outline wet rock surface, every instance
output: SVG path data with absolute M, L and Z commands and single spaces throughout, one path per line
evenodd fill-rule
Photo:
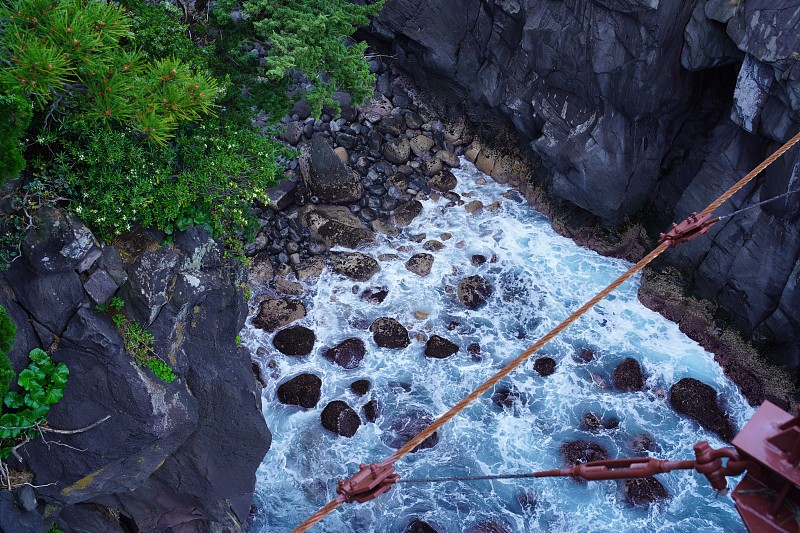
M 432 335 L 426 343 L 425 350 L 424 352 L 426 357 L 442 359 L 449 357 L 457 353 L 459 349 L 458 345 L 449 340 L 437 335 Z
M 551 375 L 555 372 L 557 364 L 553 358 L 547 357 L 537 358 L 534 362 L 534 369 L 540 376 L 545 377 Z
M 559 449 L 566 465 L 575 465 L 589 462 L 609 459 L 609 454 L 605 447 L 598 443 L 585 440 L 577 440 L 564 443 Z
M 646 477 L 648 478 L 630 479 L 622 481 L 624 498 L 627 503 L 636 506 L 645 506 L 656 501 L 668 498 L 669 494 L 664 486 L 655 477 Z
M 317 376 L 313 374 L 300 374 L 278 386 L 277 393 L 278 400 L 282 403 L 290 405 L 296 405 L 306 408 L 312 408 L 316 406 L 321 396 L 322 380 Z
M 373 258 L 358 252 L 338 254 L 333 261 L 332 267 L 334 271 L 353 280 L 363 282 L 369 280 L 380 268 L 378 262 Z
M 410 341 L 407 329 L 395 319 L 388 317 L 383 317 L 374 321 L 370 327 L 370 330 L 373 334 L 373 338 L 377 345 L 385 348 L 400 349 L 407 347 L 410 343 Z
M 636 360 L 632 358 L 626 358 L 616 367 L 613 373 L 613 381 L 615 388 L 621 392 L 631 392 L 640 391 L 644 389 L 645 378 L 640 363 Z
M 345 340 L 324 352 L 324 357 L 330 361 L 346 369 L 353 369 L 358 367 L 363 359 L 366 352 L 366 348 L 364 342 L 357 338 L 351 338 Z M 367 387 L 370 385 L 367 381 Z
M 324 428 L 343 437 L 351 437 L 355 435 L 361 423 L 359 416 L 347 403 L 339 400 L 334 400 L 326 405 L 321 415 L 321 421 Z
M 724 440 L 730 442 L 736 434 L 736 430 L 730 418 L 720 407 L 718 402 L 717 393 L 711 386 L 693 378 L 684 378 L 670 388 L 669 401 L 674 410 L 693 419 L 706 429 L 716 433 Z
M 316 336 L 312 330 L 303 326 L 290 326 L 278 332 L 273 338 L 272 343 L 282 354 L 293 356 L 301 356 L 308 355 L 312 351 L 316 338 Z
M 473 310 L 482 307 L 493 293 L 493 289 L 491 284 L 481 276 L 475 275 L 463 279 L 458 283 L 457 292 L 457 296 L 460 302 L 466 307 Z

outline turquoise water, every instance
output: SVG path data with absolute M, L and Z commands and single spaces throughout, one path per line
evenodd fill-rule
M 247 326 L 242 337 L 254 354 L 261 345 L 271 352 L 262 359 L 277 361 L 279 376 L 264 389 L 264 415 L 273 434 L 273 445 L 258 471 L 255 522 L 250 532 L 286 532 L 335 496 L 336 479 L 354 474 L 359 464 L 380 461 L 394 452 L 380 438 L 393 419 L 403 412 L 422 409 L 438 417 L 629 267 L 625 261 L 601 257 L 552 232 L 546 219 L 517 196 L 467 164 L 457 171 L 459 193 L 466 202 L 479 198 L 486 206 L 499 199 L 501 208 L 471 214 L 443 199 L 425 201 L 423 214 L 397 238 L 385 237 L 365 254 L 396 254 L 397 260 L 381 260 L 381 271 L 367 283 L 357 283 L 326 270 L 312 294 L 303 299 L 309 315 L 298 323 L 314 329 L 318 340 L 311 355 L 300 358 L 283 356 L 272 348 L 270 334 Z M 601 443 L 613 457 L 632 457 L 628 443 L 635 435 L 649 434 L 656 443 L 654 458 L 693 459 L 692 444 L 702 439 L 719 448 L 725 443 L 670 410 L 665 392 L 681 378 L 691 376 L 713 386 L 725 399 L 726 407 L 740 427 L 753 412 L 710 355 L 661 316 L 643 307 L 636 299 L 638 277 L 628 282 L 502 382 L 520 391 L 527 401 L 504 411 L 493 404 L 488 393 L 440 431 L 438 446 L 411 454 L 397 464 L 398 474 L 408 478 L 520 473 L 563 467 L 559 447 L 568 440 L 585 439 Z M 413 518 L 424 519 L 442 532 L 461 532 L 487 519 L 503 522 L 513 531 L 684 532 L 745 531 L 728 495 L 717 497 L 704 478 L 688 471 L 658 475 L 671 498 L 645 509 L 627 506 L 616 481 L 578 483 L 566 478 L 399 485 L 374 502 L 341 506 L 311 531 L 401 533 Z M 424 342 L 414 341 L 404 350 L 386 350 L 375 346 L 367 327 L 380 316 L 396 317 L 413 334 L 440 335 L 460 345 L 459 353 L 442 361 L 424 357 Z M 379 401 L 382 413 L 376 423 L 363 423 L 353 438 L 338 437 L 322 428 L 319 415 L 328 402 L 342 399 L 357 411 L 372 398 Z M 323 378 L 322 398 L 315 409 L 306 410 L 277 402 L 276 385 L 304 371 Z M 495 291 L 487 306 L 472 312 L 458 303 L 453 290 L 460 279 L 476 273 L 491 281 Z M 620 394 L 610 386 L 613 369 L 627 356 L 640 361 L 647 376 L 646 391 Z M 345 370 L 322 358 L 324 350 L 351 336 L 364 340 L 368 351 L 359 369 Z M 424 279 L 404 269 L 406 260 L 424 247 L 407 237 L 421 233 L 446 245 L 435 256 L 432 272 Z M 619 428 L 594 434 L 580 429 L 583 415 L 590 411 L 619 420 Z M 381 305 L 366 304 L 358 296 L 365 288 L 388 286 L 388 296 Z M 546 355 L 558 361 L 555 374 L 541 378 L 533 369 L 533 359 Z M 370 379 L 373 387 L 365 397 L 357 397 L 348 387 L 356 379 Z M 476 362 L 465 350 L 470 343 L 480 343 L 482 359 Z M 584 363 L 576 356 L 582 347 L 594 351 L 594 361 Z M 536 505 L 520 505 L 522 493 L 536 499 Z M 470 258 L 482 254 L 488 261 L 475 267 Z M 428 318 L 414 318 L 422 310 Z M 459 323 L 451 332 L 446 325 Z

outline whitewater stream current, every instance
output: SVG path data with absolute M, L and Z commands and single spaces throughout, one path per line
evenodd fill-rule
M 545 217 L 531 208 L 517 193 L 491 180 L 466 162 L 454 172 L 460 182 L 455 191 L 467 202 L 478 199 L 488 207 L 472 214 L 443 198 L 424 200 L 422 213 L 397 237 L 380 236 L 377 244 L 364 252 L 372 256 L 395 255 L 381 260 L 379 273 L 363 284 L 326 270 L 303 299 L 308 315 L 297 323 L 313 329 L 317 338 L 312 354 L 304 357 L 283 356 L 272 348 L 272 335 L 247 325 L 241 336 L 254 354 L 258 347 L 268 347 L 262 363 L 277 361 L 278 379 L 270 379 L 263 391 L 263 412 L 273 435 L 272 446 L 258 470 L 253 533 L 288 532 L 335 496 L 336 479 L 352 476 L 359 464 L 383 460 L 395 451 L 386 444 L 390 423 L 407 413 L 423 411 L 435 417 L 442 414 L 628 268 L 626 261 L 602 257 L 554 233 Z M 626 283 L 495 387 L 515 390 L 517 400 L 509 407 L 497 407 L 488 393 L 439 431 L 435 447 L 409 454 L 395 466 L 402 477 L 414 478 L 532 472 L 564 467 L 559 447 L 567 441 L 588 440 L 605 446 L 611 458 L 636 456 L 631 440 L 646 434 L 654 443 L 653 450 L 638 454 L 671 459 L 693 459 L 692 444 L 705 439 L 714 447 L 725 446 L 718 437 L 670 409 L 666 391 L 681 378 L 692 377 L 715 387 L 738 428 L 753 414 L 751 408 L 708 353 L 678 330 L 678 326 L 642 306 L 637 299 L 638 277 Z M 442 533 L 460 533 L 488 520 L 503 524 L 513 532 L 733 532 L 745 530 L 729 496 L 717 496 L 703 477 L 688 470 L 658 475 L 670 498 L 642 508 L 626 504 L 617 481 L 579 483 L 568 478 L 400 484 L 372 503 L 342 505 L 311 531 L 403 533 L 414 518 L 426 521 Z M 277 402 L 276 386 L 301 373 L 314 373 L 322 379 L 322 396 L 316 408 L 306 409 Z M 362 424 L 352 438 L 341 437 L 322 428 L 319 413 L 332 400 L 343 400 L 361 414 Z M 408 328 L 412 344 L 401 350 L 379 348 L 368 327 L 378 317 L 393 317 Z M 495 288 L 486 306 L 470 311 L 458 302 L 454 289 L 462 278 L 480 274 Z M 352 336 L 363 340 L 368 350 L 358 369 L 344 369 L 323 358 L 323 351 Z M 615 392 L 611 377 L 616 366 L 628 356 L 638 360 L 647 378 L 644 392 Z M 435 259 L 430 274 L 423 278 L 405 269 L 405 262 L 429 240 L 439 240 L 445 247 L 432 253 Z M 438 335 L 457 343 L 460 351 L 445 360 L 424 357 L 425 342 L 414 337 Z M 582 420 L 589 411 L 612 423 L 593 434 L 582 427 Z M 533 368 L 534 359 L 546 356 L 556 360 L 556 372 L 543 378 Z M 378 305 L 360 299 L 363 290 L 386 286 L 388 296 Z M 371 399 L 377 400 L 380 414 L 374 424 L 367 422 L 361 409 Z M 372 382 L 368 394 L 358 397 L 349 384 L 363 378 Z M 479 343 L 480 354 L 467 352 L 472 343 Z M 588 363 L 580 354 L 594 354 Z

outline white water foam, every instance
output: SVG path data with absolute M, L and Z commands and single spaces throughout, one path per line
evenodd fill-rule
M 501 184 L 475 184 L 483 175 L 464 161 L 456 191 L 467 201 L 479 198 L 486 206 L 500 199 L 501 209 L 470 214 L 444 199 L 425 201 L 423 213 L 397 238 L 382 238 L 369 255 L 396 254 L 399 259 L 381 262 L 381 269 L 368 283 L 357 283 L 326 270 L 312 295 L 304 300 L 309 314 L 299 323 L 313 329 L 318 337 L 312 354 L 301 358 L 282 356 L 270 346 L 272 335 L 248 326 L 242 335 L 252 351 L 264 345 L 282 377 L 270 381 L 264 391 L 264 415 L 273 434 L 273 444 L 258 471 L 255 520 L 250 532 L 286 532 L 335 497 L 336 478 L 352 476 L 359 464 L 380 461 L 394 452 L 380 438 L 397 415 L 420 408 L 438 417 L 628 268 L 629 263 L 599 256 L 554 233 L 545 218 Z M 399 475 L 410 478 L 529 472 L 563 467 L 559 447 L 568 440 L 582 439 L 601 443 L 613 457 L 630 457 L 629 438 L 643 434 L 652 436 L 657 445 L 654 458 L 693 459 L 692 445 L 702 439 L 719 448 L 724 442 L 671 410 L 663 392 L 680 379 L 689 375 L 716 388 L 739 427 L 753 411 L 707 352 L 682 334 L 675 325 L 636 301 L 638 278 L 627 283 L 501 383 L 519 391 L 526 399 L 503 411 L 493 404 L 488 393 L 442 429 L 436 447 L 412 453 L 397 464 Z M 374 502 L 341 506 L 313 531 L 402 533 L 413 518 L 425 520 L 444 533 L 461 532 L 484 520 L 502 521 L 513 531 L 683 532 L 706 531 L 745 531 L 729 497 L 717 498 L 705 479 L 689 471 L 658 475 L 671 499 L 643 509 L 624 504 L 619 485 L 610 481 L 578 483 L 566 478 L 399 485 Z M 424 357 L 424 342 L 414 341 L 404 351 L 378 348 L 367 328 L 380 316 L 395 317 L 413 333 L 437 334 L 459 344 L 459 353 L 442 361 Z M 363 423 L 353 438 L 338 437 L 321 427 L 320 412 L 329 401 L 344 400 L 357 411 L 372 398 L 379 400 L 381 414 L 376 423 Z M 277 384 L 306 371 L 322 377 L 322 397 L 317 407 L 309 410 L 280 404 L 276 398 Z M 458 304 L 454 289 L 460 279 L 476 273 L 491 281 L 495 291 L 487 306 L 473 312 Z M 646 391 L 624 394 L 612 391 L 610 374 L 626 356 L 639 360 L 647 376 Z M 359 368 L 347 371 L 322 358 L 324 350 L 351 336 L 364 340 L 368 352 Z M 422 233 L 446 245 L 435 256 L 432 272 L 423 279 L 405 269 L 406 260 L 424 248 L 407 237 Z M 583 416 L 590 411 L 619 421 L 619 428 L 592 434 L 580 429 Z M 388 286 L 388 296 L 379 306 L 365 303 L 358 298 L 363 289 Z M 533 359 L 546 355 L 558 361 L 555 374 L 541 378 L 533 369 Z M 357 379 L 369 379 L 373 385 L 365 397 L 357 397 L 348 386 Z M 470 343 L 480 343 L 482 359 L 476 362 L 465 350 Z M 584 363 L 575 356 L 584 347 L 594 351 L 593 361 Z M 521 506 L 519 497 L 527 493 L 537 504 Z M 471 256 L 484 255 L 488 262 L 474 267 Z M 430 314 L 422 321 L 413 316 L 420 309 Z

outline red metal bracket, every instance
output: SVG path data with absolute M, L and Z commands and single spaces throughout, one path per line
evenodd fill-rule
M 700 216 L 694 211 L 690 216 L 678 224 L 673 223 L 672 228 L 666 233 L 660 233 L 659 240 L 659 244 L 669 240 L 670 247 L 674 247 L 681 243 L 686 242 L 709 231 L 710 227 L 720 219 L 718 218 L 710 219 L 710 214 Z
M 360 464 L 360 470 L 347 480 L 339 479 L 337 493 L 343 496 L 345 502 L 350 503 L 354 501 L 361 503 L 371 500 L 386 492 L 399 480 L 400 476 L 396 474 L 394 465 L 390 463 L 372 463 L 368 465 Z

